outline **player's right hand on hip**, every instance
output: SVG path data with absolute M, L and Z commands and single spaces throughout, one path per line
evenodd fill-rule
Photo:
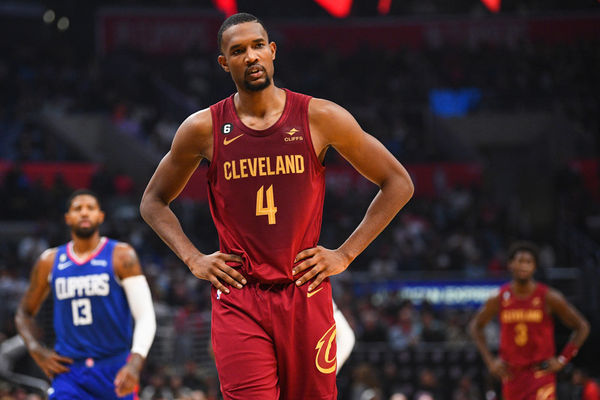
M 207 255 L 200 253 L 188 260 L 187 264 L 190 270 L 196 277 L 210 281 L 215 288 L 226 294 L 230 293 L 230 289 L 223 284 L 226 283 L 233 287 L 241 289 L 247 282 L 243 275 L 234 269 L 241 266 L 243 262 L 242 257 L 232 254 L 226 254 L 218 251 Z M 227 262 L 238 264 L 233 266 L 228 265 Z
M 73 363 L 72 359 L 68 357 L 62 356 L 51 350 L 41 345 L 38 345 L 30 349 L 30 353 L 37 365 L 41 368 L 45 375 L 52 379 L 55 375 L 69 371 L 68 365 Z

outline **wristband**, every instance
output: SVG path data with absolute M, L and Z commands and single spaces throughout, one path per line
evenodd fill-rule
M 579 349 L 572 342 L 568 342 L 557 359 L 561 364 L 566 365 L 577 353 Z

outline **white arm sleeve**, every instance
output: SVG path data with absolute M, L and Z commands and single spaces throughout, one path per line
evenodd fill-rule
M 151 294 L 147 281 L 144 275 L 137 275 L 123 279 L 121 283 L 124 289 L 132 315 L 135 321 L 131 353 L 136 353 L 146 358 L 155 336 L 156 328 L 156 321 Z
M 335 303 L 333 301 L 334 317 L 336 324 L 336 333 L 337 355 L 337 371 L 339 371 L 352 352 L 355 342 L 355 335 L 347 320 L 345 318 Z

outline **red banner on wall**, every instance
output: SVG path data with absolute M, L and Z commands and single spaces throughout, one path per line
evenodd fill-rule
M 179 54 L 191 49 L 201 49 L 216 48 L 216 35 L 223 17 L 216 13 L 206 13 L 195 11 L 177 11 L 157 9 L 104 9 L 98 13 L 96 34 L 98 50 L 103 54 L 121 48 L 135 49 L 150 54 Z
M 504 17 L 433 19 L 422 20 L 408 19 L 373 19 L 334 21 L 328 20 L 285 21 L 267 22 L 271 36 L 280 41 L 291 43 L 295 46 L 329 49 L 332 45 L 339 51 L 352 51 L 365 45 L 391 50 L 406 47 L 441 46 L 451 44 L 466 44 L 475 45 L 485 43 L 511 45 L 527 40 L 547 42 L 571 42 L 577 39 L 598 38 L 600 34 L 600 16 L 575 15 L 555 17 Z M 194 48 L 215 49 L 216 35 L 223 18 L 220 14 L 152 9 L 116 9 L 103 9 L 97 17 L 97 33 L 98 47 L 103 54 L 124 46 L 152 54 L 182 53 Z
M 33 162 L 31 163 L 25 163 L 21 165 L 22 172 L 32 184 L 39 180 L 45 188 L 49 188 L 53 186 L 56 179 L 60 176 L 70 188 L 89 188 L 92 176 L 99 168 L 97 164 L 85 163 L 47 162 Z M 13 168 L 13 164 L 9 162 L 0 161 L 0 180 L 3 180 L 5 175 Z
M 432 197 L 436 195 L 441 181 L 448 187 L 477 185 L 481 183 L 482 169 L 480 165 L 467 163 L 431 163 L 407 165 L 407 169 L 415 184 L 415 196 Z M 40 180 L 46 188 L 50 188 L 54 183 L 57 176 L 62 176 L 69 187 L 74 188 L 89 188 L 92 177 L 99 167 L 97 164 L 83 163 L 45 162 L 43 163 L 24 163 L 21 167 L 24 174 L 31 183 Z M 374 185 L 359 174 L 354 168 L 346 164 L 336 164 L 327 167 L 326 172 L 327 186 L 329 190 L 348 192 L 362 192 L 374 189 Z M 207 165 L 202 165 L 195 172 L 179 197 L 200 201 L 207 201 L 207 183 L 206 174 L 208 169 Z M 0 182 L 13 166 L 11 162 L 0 161 Z

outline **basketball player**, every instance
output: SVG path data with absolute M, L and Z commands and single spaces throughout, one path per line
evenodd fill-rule
M 384 228 L 413 195 L 413 185 L 407 172 L 378 140 L 364 132 L 352 116 L 337 104 L 276 87 L 273 82 L 276 43 L 270 42 L 264 25 L 254 16 L 242 13 L 231 16 L 222 25 L 218 34 L 219 64 L 233 79 L 237 92 L 224 100 L 187 118 L 178 129 L 170 150 L 159 164 L 145 191 L 141 204 L 141 215 L 198 278 L 210 281 L 212 285 L 212 342 L 223 395 L 227 399 L 336 399 L 336 334 L 329 276 L 342 272 Z M 344 243 L 335 250 L 318 246 L 325 187 L 323 159 L 329 147 L 334 148 L 362 174 L 380 187 L 362 222 Z M 202 253 L 189 240 L 168 205 L 177 197 L 203 158 L 210 161 L 208 175 L 209 205 L 220 238 L 220 250 L 211 254 Z M 303 64 L 312 60 L 297 60 Z
M 89 190 L 79 190 L 74 192 L 68 200 L 65 220 L 71 231 L 72 241 L 59 247 L 46 250 L 40 257 L 32 270 L 30 284 L 17 310 L 15 321 L 19 333 L 23 338 L 31 356 L 52 382 L 49 392 L 49 399 L 135 399 L 140 372 L 153 340 L 156 328 L 155 316 L 150 291 L 134 249 L 128 244 L 115 241 L 99 235 L 99 226 L 105 218 L 96 195 Z M 50 291 L 52 293 L 54 308 L 53 318 L 56 341 L 53 351 L 43 346 L 36 338 L 37 328 L 34 317 Z
M 533 277 L 537 264 L 538 256 L 537 248 L 530 242 L 518 242 L 510 246 L 508 266 L 512 275 L 512 281 L 502 286 L 498 294 L 488 300 L 476 315 L 470 325 L 470 331 L 486 365 L 492 374 L 502 380 L 502 389 L 505 400 L 545 400 L 556 399 L 556 382 L 555 373 L 563 368 L 575 355 L 589 334 L 589 325 L 585 318 L 556 290 L 535 281 Z M 495 358 L 487 347 L 483 331 L 486 324 L 497 314 L 500 318 L 500 340 L 499 357 Z M 573 333 L 559 356 L 555 356 L 553 315 L 557 316 L 567 326 L 573 329 Z

